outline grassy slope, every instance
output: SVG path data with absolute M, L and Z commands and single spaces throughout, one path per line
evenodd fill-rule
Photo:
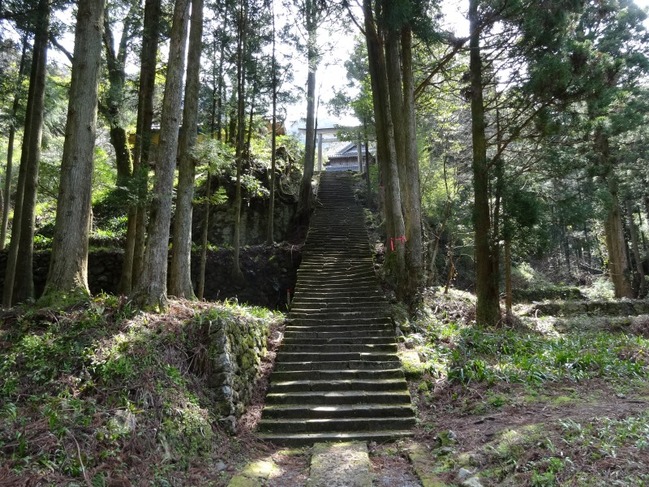
M 461 467 L 480 477 L 483 485 L 521 485 L 542 486 L 565 485 L 644 485 L 649 483 L 649 351 L 649 317 L 635 319 L 633 326 L 610 331 L 607 327 L 580 326 L 597 320 L 584 317 L 575 319 L 572 326 L 553 327 L 553 319 L 527 319 L 510 328 L 482 329 L 471 322 L 472 296 L 457 291 L 446 297 L 440 292 L 428 295 L 424 310 L 413 324 L 408 343 L 424 361 L 407 367 L 421 419 L 416 440 L 433 454 L 434 464 L 431 468 L 444 481 L 453 485 L 461 483 L 458 476 Z
M 205 346 L 200 341 L 200 322 L 205 319 L 244 320 L 275 324 L 278 318 L 266 310 L 223 303 L 173 302 L 167 314 L 159 315 L 132 311 L 126 302 L 114 297 L 100 297 L 62 312 L 31 309 L 3 315 L 0 330 L 0 485 L 94 485 L 222 485 L 230 474 L 225 467 L 236 462 L 237 453 L 248 448 L 245 436 L 237 440 L 225 435 L 212 413 L 215 397 L 202 376 L 193 372 L 204 355 Z

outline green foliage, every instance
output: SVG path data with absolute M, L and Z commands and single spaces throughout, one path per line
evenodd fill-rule
M 120 297 L 103 296 L 83 301 L 60 298 L 53 308 L 28 309 L 5 322 L 0 330 L 0 446 L 5 453 L 3 466 L 13 473 L 48 475 L 57 471 L 57 482 L 82 482 L 85 474 L 100 486 L 108 464 L 113 474 L 124 474 L 129 478 L 153 479 L 163 465 L 167 475 L 180 476 L 191 466 L 214 460 L 208 460 L 224 440 L 216 425 L 214 395 L 201 376 L 191 372 L 189 364 L 204 351 L 202 323 L 216 318 L 227 321 L 264 323 L 277 318 L 273 312 L 259 308 L 246 308 L 233 303 L 198 305 L 193 311 L 184 304 L 172 307 L 169 315 L 159 316 L 134 311 L 126 300 Z
M 426 358 L 427 368 L 437 376 L 450 382 L 467 385 L 475 383 L 493 384 L 497 382 L 524 383 L 533 386 L 542 386 L 547 383 L 567 380 L 576 381 L 597 378 L 620 382 L 649 377 L 649 341 L 644 338 L 617 333 L 587 331 L 566 336 L 546 336 L 519 330 L 504 329 L 495 331 L 451 322 L 445 323 L 434 320 L 426 323 L 428 342 L 436 346 L 426 347 L 422 353 Z

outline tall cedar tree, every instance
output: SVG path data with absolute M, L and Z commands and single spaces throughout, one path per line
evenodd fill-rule
M 244 159 L 247 155 L 245 143 L 245 120 L 246 66 L 248 42 L 248 21 L 249 9 L 248 0 L 244 0 L 240 5 L 238 13 L 237 62 L 237 88 L 236 121 L 235 155 L 236 163 L 236 185 L 235 192 L 233 242 L 233 257 L 232 278 L 237 283 L 241 283 L 244 279 L 240 264 L 240 255 L 241 243 L 240 239 L 241 227 L 242 193 L 242 175 Z
M 43 127 L 48 42 L 50 23 L 50 0 L 40 0 L 34 12 L 35 18 L 35 33 L 24 131 L 11 237 L 5 274 L 3 296 L 3 307 L 9 307 L 15 303 L 34 298 L 33 267 L 33 242 L 41 144 Z
M 127 130 L 123 125 L 123 118 L 126 82 L 126 66 L 129 44 L 135 34 L 140 10 L 138 1 L 132 0 L 128 12 L 123 22 L 122 31 L 118 44 L 116 47 L 109 11 L 107 4 L 104 19 L 104 32 L 103 36 L 108 76 L 108 88 L 105 98 L 99 106 L 100 112 L 108 123 L 110 142 L 114 149 L 117 172 L 117 179 L 116 183 L 119 190 L 123 191 L 128 185 L 133 171 L 131 152 L 128 142 Z
M 45 296 L 68 292 L 89 294 L 87 274 L 88 256 L 88 243 L 90 224 L 92 181 L 98 96 L 98 77 L 101 58 L 104 0 L 79 0 L 78 8 L 66 130 L 63 151 L 55 227 L 49 273 L 45 289 Z
M 399 182 L 396 161 L 396 150 L 394 142 L 391 113 L 388 104 L 384 101 L 389 99 L 389 93 L 387 83 L 387 70 L 382 40 L 375 19 L 373 7 L 371 0 L 363 0 L 364 22 L 368 55 L 368 65 L 372 89 L 372 97 L 375 116 L 377 143 L 377 157 L 379 164 L 381 183 L 384 192 L 383 196 L 386 233 L 388 244 L 388 258 L 386 262 L 389 273 L 393 276 L 403 275 L 405 271 L 405 250 L 403 245 L 389 245 L 405 233 L 405 226 L 400 206 L 400 199 Z
M 142 273 L 135 288 L 134 299 L 141 307 L 165 308 L 167 304 L 167 284 L 168 252 L 172 204 L 172 195 L 178 147 L 178 135 L 180 122 L 183 76 L 184 72 L 190 1 L 186 0 L 177 0 L 175 4 L 171 34 L 168 64 L 160 128 L 160 138 L 157 150 L 154 184 L 150 212 L 150 221 Z
M 471 0 L 469 5 L 470 39 L 471 116 L 472 124 L 472 160 L 474 191 L 474 207 L 473 211 L 475 244 L 476 288 L 477 301 L 476 312 L 476 321 L 481 324 L 494 326 L 501 320 L 498 283 L 498 266 L 497 249 L 493 249 L 490 241 L 491 221 L 489 206 L 489 170 L 487 158 L 487 145 L 485 131 L 485 111 L 483 97 L 483 69 L 480 45 L 481 21 L 478 10 L 479 0 Z
M 27 34 L 23 34 L 21 40 L 22 45 L 20 62 L 14 89 L 14 97 L 10 114 L 10 122 L 7 147 L 7 153 L 3 194 L 3 207 L 0 231 L 0 251 L 5 249 L 8 224 L 8 220 L 11 204 L 11 190 L 13 166 L 13 158 L 16 132 L 18 127 L 18 114 L 23 94 L 22 85 L 26 72 L 28 56 L 28 38 Z
M 197 140 L 198 106 L 200 82 L 200 63 L 202 48 L 203 18 L 203 0 L 192 0 L 189 45 L 182 128 L 180 137 L 179 150 L 178 182 L 172 244 L 172 255 L 169 284 L 170 288 L 170 294 L 178 297 L 195 298 L 191 277 L 192 220 L 195 176 L 195 161 L 192 152 Z
M 129 207 L 126 243 L 120 283 L 121 293 L 130 294 L 141 272 L 144 248 L 146 213 L 146 203 L 147 183 L 149 168 L 149 156 L 151 145 L 154 95 L 158 47 L 160 31 L 161 0 L 146 0 L 145 5 L 142 46 L 140 56 L 140 78 L 139 83 L 135 146 L 133 152 L 133 170 L 131 180 L 131 186 L 136 202 Z
M 371 1 L 364 1 L 365 29 L 377 135 L 377 149 L 384 192 L 383 198 L 387 237 L 388 267 L 397 287 L 397 293 L 402 299 L 411 300 L 422 283 L 424 273 L 421 222 L 421 201 L 414 101 L 414 82 L 412 70 L 412 29 L 416 22 L 416 16 L 423 4 L 409 1 L 396 4 L 383 0 L 379 0 L 372 5 Z

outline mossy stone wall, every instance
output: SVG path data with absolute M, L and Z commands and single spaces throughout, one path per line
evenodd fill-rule
M 205 328 L 208 352 L 207 375 L 207 385 L 214 390 L 216 395 L 217 409 L 214 413 L 221 418 L 224 425 L 227 429 L 232 430 L 236 429 L 236 419 L 242 414 L 252 398 L 257 379 L 261 371 L 261 362 L 267 351 L 266 346 L 270 330 L 269 321 L 261 320 L 252 321 L 239 319 L 231 320 L 223 320 L 218 318 L 203 324 Z

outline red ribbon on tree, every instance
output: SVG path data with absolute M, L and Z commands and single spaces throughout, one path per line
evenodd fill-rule
M 398 237 L 391 237 L 390 240 L 390 247 L 392 252 L 396 251 L 395 250 L 395 242 L 399 242 L 405 245 L 407 241 L 407 240 L 405 235 Z

